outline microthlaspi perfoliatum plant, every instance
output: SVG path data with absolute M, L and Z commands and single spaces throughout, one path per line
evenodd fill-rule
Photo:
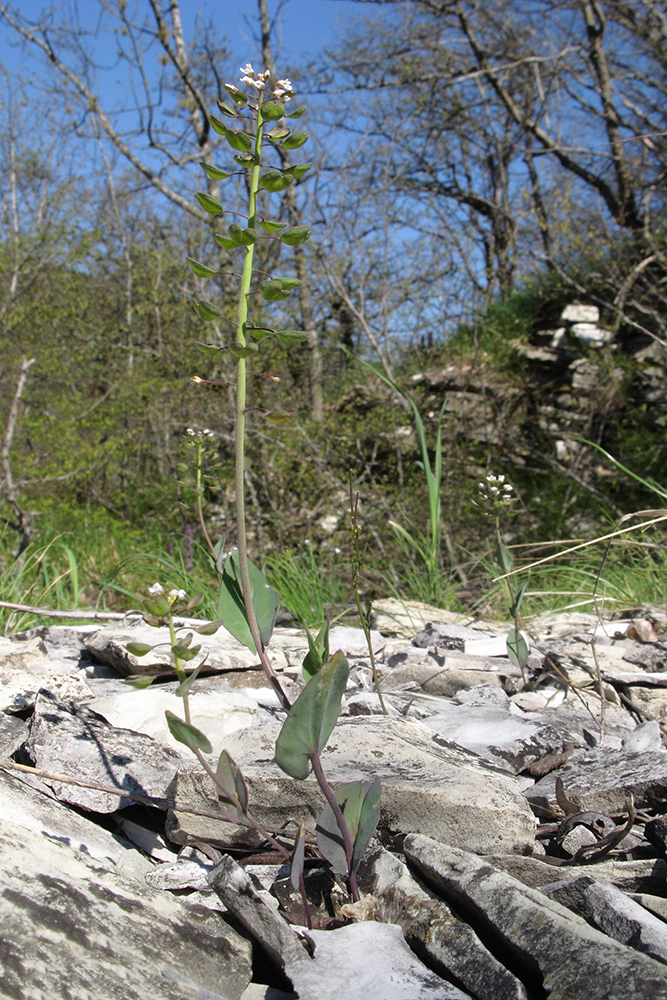
M 504 475 L 488 474 L 484 482 L 479 482 L 479 491 L 477 503 L 494 522 L 496 539 L 495 556 L 507 588 L 511 615 L 515 625 L 510 629 L 507 639 L 507 654 L 512 663 L 520 668 L 524 684 L 526 680 L 525 669 L 528 661 L 529 649 L 528 643 L 521 627 L 520 611 L 525 592 L 529 581 L 525 579 L 514 589 L 509 576 L 514 568 L 514 557 L 502 538 L 501 523 L 502 517 L 515 514 L 512 509 L 518 501 L 513 488 Z
M 336 724 L 350 669 L 343 652 L 329 650 L 328 622 L 314 641 L 309 635 L 309 651 L 303 664 L 305 687 L 291 705 L 271 662 L 268 650 L 279 606 L 279 596 L 248 557 L 245 508 L 245 442 L 247 413 L 254 411 L 276 426 L 292 418 L 291 412 L 248 405 L 248 359 L 257 367 L 263 340 L 273 337 L 285 348 L 296 347 L 308 338 L 304 332 L 251 321 L 248 304 L 257 293 L 266 304 L 284 301 L 300 283 L 296 278 L 256 272 L 253 253 L 259 240 L 278 240 L 287 247 L 302 244 L 311 236 L 307 226 L 287 227 L 282 222 L 262 216 L 258 209 L 258 198 L 270 204 L 270 195 L 280 193 L 306 174 L 313 164 L 305 162 L 286 168 L 265 163 L 265 152 L 276 146 L 295 151 L 306 143 L 309 134 L 286 123 L 303 115 L 305 107 L 288 110 L 295 91 L 286 78 L 271 86 L 269 71 L 256 73 L 250 63 L 242 69 L 242 88 L 226 83 L 226 98 L 217 104 L 222 117 L 209 115 L 210 127 L 227 141 L 239 170 L 231 171 L 203 162 L 202 167 L 210 179 L 218 182 L 240 172 L 245 174 L 248 191 L 247 211 L 240 226 L 236 221 L 214 233 L 214 240 L 241 265 L 233 270 L 240 282 L 235 326 L 225 344 L 196 343 L 200 351 L 213 361 L 228 350 L 236 360 L 235 467 L 237 546 L 226 555 L 212 546 L 220 581 L 216 621 L 191 630 L 180 639 L 174 625 L 174 615 L 192 612 L 197 603 L 178 590 L 166 594 L 160 584 L 153 585 L 145 601 L 145 622 L 169 627 L 172 656 L 179 682 L 176 693 L 183 699 L 183 717 L 166 713 L 171 736 L 191 749 L 216 785 L 224 817 L 259 829 L 272 845 L 291 860 L 293 885 L 300 888 L 307 912 L 303 883 L 305 828 L 301 823 L 290 856 L 279 842 L 255 820 L 249 807 L 246 783 L 240 769 L 224 750 L 215 770 L 206 758 L 212 749 L 207 737 L 194 726 L 190 718 L 189 691 L 203 664 L 188 674 L 185 665 L 200 649 L 193 643 L 194 632 L 213 634 L 221 624 L 239 641 L 256 653 L 287 716 L 275 744 L 275 763 L 295 780 L 305 780 L 312 771 L 327 801 L 316 825 L 318 849 L 336 871 L 347 877 L 352 898 L 359 899 L 356 870 L 379 821 L 380 780 L 352 782 L 333 790 L 324 773 L 320 757 Z M 200 319 L 208 323 L 223 323 L 223 311 L 209 299 L 199 298 L 192 303 Z M 221 202 L 207 192 L 194 195 L 200 207 L 221 223 L 226 212 Z M 198 280 L 214 278 L 223 268 L 187 257 L 188 266 Z M 139 656 L 147 654 L 152 647 L 130 643 L 129 651 Z M 197 375 L 192 380 L 202 384 L 212 381 Z M 144 687 L 151 679 L 140 679 Z

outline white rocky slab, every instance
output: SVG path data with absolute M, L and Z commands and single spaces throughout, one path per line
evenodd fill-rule
M 460 623 L 469 620 L 463 616 L 422 602 L 410 601 L 402 601 L 392 598 L 378 600 L 373 603 L 373 618 L 375 626 L 382 634 L 396 636 L 410 639 L 422 630 L 428 622 L 434 622 L 438 621 L 456 623 Z
M 32 833 L 46 842 L 60 844 L 97 862 L 109 869 L 117 869 L 127 875 L 141 879 L 153 867 L 150 861 L 125 838 L 112 833 L 70 809 L 56 798 L 48 787 L 38 779 L 23 772 L 13 771 L 8 767 L 7 771 L 0 771 L 0 816 L 11 825 L 18 843 L 22 842 L 24 833 Z
M 454 914 L 450 908 L 416 881 L 405 864 L 386 850 L 380 848 L 363 858 L 359 871 L 359 887 L 372 895 L 363 897 L 359 906 L 371 911 L 373 919 L 399 924 L 411 948 L 426 956 L 479 1000 L 526 1000 L 527 994 L 521 981 L 499 962 L 484 945 L 470 926 Z
M 657 897 L 664 892 L 667 878 L 667 863 L 662 857 L 632 861 L 620 861 L 612 860 L 596 862 L 594 868 L 596 878 L 610 883 L 626 893 L 640 893 L 653 894 Z M 538 857 L 533 857 L 514 855 L 492 856 L 486 857 L 490 864 L 505 871 L 526 885 L 536 889 L 558 880 L 567 880 L 572 877 L 573 868 L 565 866 L 556 866 Z
M 238 1000 L 251 978 L 251 944 L 221 919 L 219 914 L 202 908 L 188 908 L 169 894 L 159 893 L 52 838 L 26 828 L 20 830 L 0 811 L 0 922 L 2 942 L 2 995 L 33 1000 L 82 1000 L 120 998 L 126 1000 L 191 1000 L 195 996 L 212 1000 Z
M 169 746 L 182 757 L 191 758 L 191 752 L 171 736 L 165 717 L 165 711 L 170 711 L 183 718 L 183 702 L 174 693 L 152 686 L 146 689 L 127 689 L 124 693 L 105 696 L 88 702 L 88 707 L 106 719 L 112 726 L 145 734 L 153 739 Z M 210 739 L 216 757 L 224 748 L 226 738 L 234 731 L 254 725 L 258 722 L 258 712 L 257 701 L 239 692 L 211 691 L 202 685 L 192 689 L 189 698 L 192 723 Z
M 436 714 L 424 719 L 423 724 L 449 741 L 477 753 L 516 774 L 548 754 L 561 751 L 569 735 L 566 730 L 542 723 L 536 717 L 513 711 L 509 705 L 494 705 L 456 704 L 443 702 L 441 710 Z
M 329 634 L 329 647 L 332 653 L 338 650 L 342 651 L 347 657 L 360 658 L 367 658 L 369 654 L 368 645 L 363 629 L 337 625 L 331 628 Z M 383 650 L 386 644 L 386 639 L 379 631 L 371 630 L 370 635 L 373 651 L 376 656 Z
M 165 628 L 154 628 L 143 623 L 130 626 L 112 626 L 100 629 L 86 641 L 87 649 L 94 658 L 109 665 L 124 676 L 173 672 L 169 630 Z M 257 667 L 259 663 L 258 657 L 234 638 L 227 630 L 221 627 L 214 636 L 193 635 L 192 645 L 202 645 L 201 653 L 187 664 L 189 671 L 195 669 L 203 659 L 207 660 L 204 671 L 240 670 Z M 138 658 L 126 650 L 127 643 L 141 643 L 158 647 L 146 655 Z M 182 638 L 189 631 L 185 629 L 178 632 L 178 637 Z
M 581 810 L 598 811 L 610 816 L 621 816 L 625 814 L 628 799 L 632 796 L 636 808 L 650 807 L 654 802 L 667 799 L 667 751 L 636 752 L 599 747 L 578 756 L 558 771 L 545 776 L 525 793 L 529 801 L 544 808 L 553 809 L 557 808 L 555 784 L 558 776 L 562 779 L 565 793 L 569 800 Z
M 443 846 L 425 837 L 410 835 L 405 839 L 404 850 L 409 863 L 463 915 L 484 926 L 488 940 L 495 939 L 495 944 L 520 963 L 533 987 L 539 985 L 552 1000 L 625 1000 L 629 997 L 663 1000 L 667 999 L 667 969 L 661 964 L 606 936 L 564 907 L 495 868 L 485 860 L 465 851 Z
M 333 785 L 355 780 L 381 778 L 382 786 L 380 829 L 389 837 L 416 830 L 448 843 L 465 845 L 481 853 L 494 851 L 525 852 L 532 849 L 536 822 L 514 776 L 451 743 L 440 744 L 437 737 L 421 723 L 409 719 L 375 716 L 340 720 L 322 756 L 324 770 Z M 322 793 L 312 777 L 302 782 L 293 781 L 273 763 L 275 742 L 280 726 L 268 724 L 249 730 L 240 730 L 230 736 L 225 747 L 247 777 L 253 814 L 269 829 L 278 829 L 289 819 L 304 820 L 312 831 L 323 804 Z M 245 841 L 252 832 L 212 818 L 194 815 L 192 810 L 215 812 L 216 800 L 210 781 L 201 771 L 186 766 L 179 771 L 174 796 L 176 804 L 166 832 L 178 844 L 192 838 L 229 846 Z
M 226 856 L 210 873 L 209 880 L 225 905 L 262 946 L 269 955 L 284 968 L 298 995 L 309 1000 L 398 1000 L 472 1000 L 469 995 L 428 970 L 409 950 L 399 926 L 372 922 L 357 923 L 331 931 L 301 931 L 301 938 L 254 888 L 248 875 Z
M 541 892 L 571 909 L 607 935 L 639 951 L 663 962 L 667 962 L 667 925 L 609 882 L 600 881 L 588 874 L 576 874 L 571 879 L 542 887 Z
M 587 323 L 597 323 L 599 320 L 599 308 L 595 305 L 572 303 L 564 307 L 561 316 L 561 320 L 565 322 L 578 323 L 584 322 Z
M 85 706 L 62 702 L 50 692 L 43 691 L 37 696 L 28 739 L 25 746 L 27 756 L 37 768 L 72 778 L 82 778 L 103 786 L 162 800 L 168 797 L 168 790 L 182 759 L 175 751 L 145 735 L 127 729 L 115 728 Z M 132 800 L 122 794 L 50 780 L 48 784 L 61 801 L 95 812 L 108 813 L 128 806 Z

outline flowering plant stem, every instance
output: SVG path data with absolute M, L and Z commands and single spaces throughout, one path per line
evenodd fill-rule
M 354 491 L 352 474 L 350 470 L 349 476 L 350 498 L 350 518 L 354 549 L 354 562 L 352 586 L 358 615 L 368 648 L 374 685 L 383 714 L 388 714 L 380 687 L 372 641 L 368 619 L 369 615 L 365 611 L 362 605 L 359 589 L 363 560 L 360 544 L 361 527 L 358 522 L 358 513 L 359 493 Z
M 242 810 L 246 823 L 257 831 L 281 856 L 288 865 L 291 860 L 290 853 L 270 832 L 257 821 L 248 808 L 238 801 L 236 791 L 227 786 L 208 762 L 201 749 L 191 745 L 191 749 L 202 767 L 214 783 L 223 800 L 230 801 L 236 801 Z M 303 872 L 300 872 L 299 887 L 308 928 L 312 930 L 312 921 L 303 878 Z M 189 697 L 189 688 L 181 690 L 185 720 L 188 725 L 192 725 Z M 180 685 L 185 683 L 187 679 L 186 671 L 180 658 L 174 654 L 174 663 Z M 173 612 L 168 615 L 168 624 L 172 648 L 177 645 L 177 640 L 173 617 Z
M 245 357 L 238 355 L 237 362 L 235 464 L 236 515 L 241 586 L 249 628 L 263 668 L 283 708 L 288 712 L 291 704 L 282 687 L 264 647 L 254 609 L 248 567 L 245 502 L 245 440 L 247 373 Z M 247 345 L 246 325 L 248 316 L 248 306 L 253 268 L 254 243 L 245 247 L 244 261 L 239 292 L 236 332 L 236 345 L 243 351 Z M 262 139 L 262 92 L 259 91 L 257 101 L 254 162 L 250 178 L 250 187 L 248 207 L 248 228 L 255 228 L 257 194 L 259 186 Z

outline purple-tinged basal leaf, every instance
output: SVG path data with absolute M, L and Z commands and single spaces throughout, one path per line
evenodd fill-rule
M 290 874 L 290 880 L 294 889 L 298 891 L 300 887 L 301 880 L 303 876 L 305 856 L 306 834 L 306 825 L 304 821 L 301 821 L 295 841 L 291 857 Z
M 246 783 L 241 771 L 227 751 L 223 750 L 220 756 L 217 767 L 217 777 L 229 793 L 230 798 L 225 798 L 219 790 L 218 794 L 219 799 L 241 810 L 245 814 L 248 804 L 248 792 Z

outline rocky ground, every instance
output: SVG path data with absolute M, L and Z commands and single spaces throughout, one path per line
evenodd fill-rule
M 332 628 L 331 649 L 343 649 L 352 667 L 343 715 L 322 758 L 332 783 L 380 776 L 383 809 L 377 836 L 360 870 L 361 903 L 352 904 L 341 882 L 308 847 L 306 880 L 316 930 L 307 930 L 286 870 L 253 830 L 221 820 L 213 789 L 187 750 L 170 739 L 164 709 L 179 710 L 167 656 L 132 657 L 123 647 L 128 641 L 160 642 L 158 632 L 136 621 L 120 626 L 44 627 L 0 641 L 0 995 L 23 1000 L 186 1000 L 267 1000 L 295 996 L 310 1000 L 455 1000 L 596 1000 L 667 998 L 667 768 L 663 724 L 667 717 L 667 614 L 636 609 L 615 622 L 573 613 L 530 621 L 531 649 L 525 678 L 505 655 L 506 626 L 464 621 L 434 608 L 380 601 L 373 640 L 388 715 L 381 714 L 363 634 L 354 628 Z M 203 639 L 208 674 L 194 683 L 191 699 L 193 721 L 212 740 L 212 763 L 225 747 L 246 774 L 254 814 L 273 832 L 304 820 L 311 833 L 323 801 L 315 781 L 293 782 L 271 762 L 283 715 L 252 654 L 223 631 Z M 289 693 L 297 694 L 307 643 L 298 629 L 279 628 L 272 642 L 273 660 Z M 142 691 L 127 686 L 123 678 L 140 672 L 161 674 L 160 682 Z

